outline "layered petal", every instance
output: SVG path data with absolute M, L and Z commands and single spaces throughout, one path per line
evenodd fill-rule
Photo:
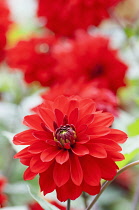
M 29 158 L 33 156 L 30 152 L 29 154 L 28 148 L 29 150 L 29 147 L 27 147 L 25 148 L 16 154 L 15 153 L 14 158 Z
M 40 117 L 36 114 L 32 115 L 29 115 L 24 117 L 23 124 L 31 128 L 31 129 L 38 130 L 43 130 L 41 126 L 41 122 L 42 124 L 43 122 Z
M 52 163 L 52 161 L 48 162 L 45 162 L 45 163 L 41 161 L 40 156 L 41 155 L 36 155 L 34 156 L 33 156 L 30 162 L 30 170 L 35 173 L 41 173 L 47 170 Z
M 70 154 L 70 160 L 69 158 L 70 162 L 70 168 L 71 178 L 74 184 L 77 184 L 75 185 L 80 186 L 82 182 L 83 178 L 83 171 L 79 160 L 77 156 L 73 154 Z
M 70 176 L 70 166 L 69 161 L 65 162 L 67 163 L 59 164 L 56 162 L 54 167 L 53 174 L 54 181 L 57 186 L 60 187 L 63 185 L 69 180 Z
M 61 202 L 65 201 L 69 199 L 74 200 L 80 196 L 82 192 L 82 190 L 81 186 L 78 186 L 74 184 L 70 179 L 66 184 L 61 187 L 56 187 L 57 197 Z
M 54 159 L 56 156 L 61 150 L 59 149 L 57 149 L 57 147 L 52 146 L 50 147 L 49 147 L 46 149 L 41 153 L 41 157 L 40 157 L 43 162 L 48 162 Z
M 72 152 L 76 155 L 81 156 L 85 156 L 83 155 L 89 154 L 89 149 L 85 146 L 81 144 L 76 143 L 76 145 L 72 148 Z
M 110 129 L 110 133 L 106 135 L 108 136 L 104 136 L 107 138 L 115 141 L 118 143 L 124 143 L 128 137 L 127 134 L 120 130 L 114 129 Z
M 52 131 L 53 129 L 53 122 L 55 118 L 53 117 L 55 117 L 53 112 L 47 108 L 39 108 L 38 111 L 40 117 L 47 127 L 48 126 Z
M 25 170 L 23 178 L 25 179 L 23 180 L 30 180 L 34 179 L 37 174 L 37 173 L 32 172 L 30 169 L 30 167 L 29 167 Z
M 101 173 L 99 165 L 97 164 L 94 158 L 89 156 L 89 155 L 84 156 L 86 157 L 81 157 L 80 160 L 83 172 L 83 176 L 85 181 L 88 185 L 94 186 L 98 186 L 100 182 L 101 177 Z
M 101 188 L 101 187 L 100 183 L 98 186 L 91 186 L 89 185 L 84 181 L 82 185 L 82 190 L 87 193 L 91 195 L 95 195 L 99 193 Z
M 56 158 L 56 162 L 60 164 L 62 164 L 66 162 L 69 158 L 69 151 L 67 150 L 62 150 L 57 154 Z
M 36 142 L 36 139 L 32 134 L 34 130 L 30 129 L 31 130 L 27 130 L 15 135 L 13 139 L 13 143 L 17 145 L 30 145 L 35 142 Z
M 49 169 L 42 173 L 40 173 L 39 183 L 41 190 L 42 192 L 43 190 L 43 194 L 46 195 L 48 193 L 52 192 L 56 187 L 56 185 L 53 178 L 52 173 L 53 175 L 54 164 L 52 164 L 49 168 Z
M 95 115 L 94 117 L 93 126 L 104 126 L 108 127 L 111 126 L 114 120 L 114 116 L 110 113 L 104 112 L 106 113 L 100 113 Z
M 29 145 L 28 151 L 33 154 L 37 154 L 42 152 L 46 147 L 47 149 L 47 145 L 44 141 L 40 141 L 38 144 L 38 142 L 34 143 L 30 146 Z
M 110 128 L 105 127 L 101 126 L 97 126 L 97 128 L 95 125 L 95 128 L 92 124 L 92 126 L 89 126 L 87 130 L 87 135 L 88 133 L 91 137 L 92 135 L 92 139 L 93 138 L 101 136 L 105 136 L 110 133 Z
M 117 172 L 118 167 L 117 166 L 114 161 L 109 158 L 104 158 L 106 159 L 96 159 L 96 161 L 98 164 L 101 171 L 101 177 L 104 179 L 108 180 L 112 180 L 116 174 Z
M 98 158 L 106 158 L 107 157 L 107 153 L 105 149 L 103 148 L 104 147 L 97 144 L 92 144 L 94 143 L 86 145 L 88 146 L 89 153 L 90 155 L 95 157 Z

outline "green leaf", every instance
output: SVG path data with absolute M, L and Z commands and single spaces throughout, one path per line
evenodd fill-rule
M 38 195 L 37 196 L 36 192 L 31 185 L 29 186 L 28 184 L 28 189 L 30 194 L 41 206 L 44 210 L 60 210 L 58 208 L 49 203 L 44 199 Z
M 133 136 L 139 135 L 139 118 L 137 119 L 131 124 L 127 127 L 128 133 L 128 135 L 132 137 Z
M 118 162 L 117 161 L 117 166 L 118 164 L 119 168 L 125 167 L 124 166 L 127 164 L 132 160 L 134 159 L 137 154 L 139 154 L 139 136 L 134 136 L 136 137 L 131 137 L 127 139 L 127 141 L 123 144 L 121 145 L 122 149 L 122 153 L 124 154 L 125 158 L 125 160 Z
M 135 35 L 135 30 L 132 28 L 127 27 L 123 29 L 125 30 L 124 31 L 127 37 L 129 38 Z
M 135 156 L 139 154 L 139 149 L 137 149 L 135 150 L 129 154 L 125 154 L 124 157 L 125 155 L 125 160 L 118 162 L 117 163 L 117 164 L 119 167 L 120 168 L 124 167 L 126 165 L 130 162 L 131 162 L 131 159 L 132 161 L 135 157 Z

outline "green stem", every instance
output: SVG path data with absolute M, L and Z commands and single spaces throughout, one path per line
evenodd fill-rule
M 108 181 L 106 181 L 103 185 L 99 194 L 95 196 L 95 197 L 88 207 L 87 206 L 86 210 L 90 210 L 94 205 L 98 199 L 105 190 L 118 176 L 123 172 L 129 168 L 135 166 L 135 165 L 139 165 L 139 161 L 135 161 L 135 162 L 129 164 L 124 167 L 118 171 L 116 175 L 113 179 L 114 180 Z
M 67 202 L 67 209 L 65 210 L 70 210 L 70 199 L 68 199 Z

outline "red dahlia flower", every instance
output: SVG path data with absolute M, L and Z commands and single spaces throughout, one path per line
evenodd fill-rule
M 10 16 L 10 12 L 7 6 L 6 1 L 0 0 L 0 62 L 4 59 L 5 55 L 6 38 L 6 33 L 8 29 L 8 27 L 10 23 L 9 16 Z
M 59 72 L 62 71 L 63 73 L 63 81 L 66 78 L 70 78 L 76 83 L 77 80 L 82 77 L 87 81 L 94 81 L 99 88 L 107 88 L 111 90 L 116 93 L 119 87 L 125 86 L 125 76 L 127 69 L 127 65 L 121 61 L 121 60 L 118 56 L 118 51 L 111 48 L 110 45 L 110 41 L 108 38 L 101 36 L 92 36 L 85 33 L 79 33 L 75 40 L 70 40 L 63 44 L 63 46 L 61 42 L 58 48 L 58 44 L 55 49 L 56 58 L 59 60 L 59 64 L 57 67 Z
M 56 64 L 56 60 L 53 56 L 52 50 L 53 46 L 56 42 L 56 40 L 54 36 L 47 36 L 45 37 L 35 37 L 25 41 L 20 41 L 16 46 L 12 48 L 7 51 L 7 61 L 10 67 L 13 68 L 19 69 L 23 71 L 25 80 L 28 83 L 32 83 L 30 82 L 36 81 L 40 82 L 41 85 L 45 86 L 50 85 L 55 81 L 56 75 L 55 71 L 54 69 Z
M 24 180 L 32 180 L 38 173 L 40 177 L 39 180 L 40 187 L 44 194 L 44 195 L 53 191 L 56 190 L 57 194 L 57 198 L 61 201 L 65 201 L 68 199 L 75 200 L 84 191 L 92 195 L 99 193 L 100 189 L 100 182 L 101 178 L 108 180 L 111 180 L 116 174 L 118 168 L 115 161 L 119 161 L 124 159 L 124 156 L 118 152 L 122 149 L 117 143 L 122 143 L 127 139 L 127 135 L 122 131 L 110 128 L 113 121 L 113 116 L 109 113 L 96 112 L 95 103 L 90 99 L 82 99 L 78 97 L 73 97 L 67 98 L 64 96 L 59 96 L 53 102 L 48 100 L 38 107 L 38 110 L 36 114 L 27 116 L 24 119 L 24 125 L 28 126 L 29 129 L 18 134 L 14 137 L 13 143 L 19 145 L 30 145 L 15 155 L 15 158 L 20 158 L 21 163 L 28 166 L 24 174 Z
M 68 1 L 62 0 L 56 0 L 58 1 L 50 0 L 38 0 L 38 16 L 44 17 L 46 20 L 46 26 L 56 34 L 59 35 L 68 36 L 72 36 L 77 29 L 82 29 L 87 30 L 88 27 L 92 25 L 96 25 L 95 26 L 99 25 L 101 21 L 107 18 L 109 18 L 109 9 L 113 7 L 122 0 L 73 0 L 66 0 Z
M 75 83 L 70 82 L 72 81 L 66 81 L 66 82 L 61 84 L 57 84 L 52 87 L 48 90 L 47 90 L 42 94 L 42 98 L 46 100 L 53 100 L 59 95 L 70 96 L 74 95 L 78 95 L 82 97 L 83 98 L 88 98 L 93 99 L 96 104 L 96 109 L 98 110 L 102 110 L 106 112 L 109 112 L 115 115 L 116 117 L 118 114 L 118 100 L 114 94 L 113 92 L 108 89 L 104 88 L 99 88 L 95 86 L 94 82 L 89 82 L 85 83 L 82 81 L 78 81 Z

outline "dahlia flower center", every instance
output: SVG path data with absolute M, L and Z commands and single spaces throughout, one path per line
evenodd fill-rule
M 97 77 L 102 75 L 104 71 L 103 68 L 103 66 L 98 64 L 93 68 L 93 69 L 92 73 L 91 73 L 93 77 Z
M 56 130 L 54 134 L 54 139 L 58 144 L 58 146 L 62 147 L 60 148 L 70 149 L 71 147 L 75 142 L 77 137 L 76 138 L 76 134 L 75 129 L 73 125 L 65 124 L 67 125 L 61 126 L 58 128 Z

